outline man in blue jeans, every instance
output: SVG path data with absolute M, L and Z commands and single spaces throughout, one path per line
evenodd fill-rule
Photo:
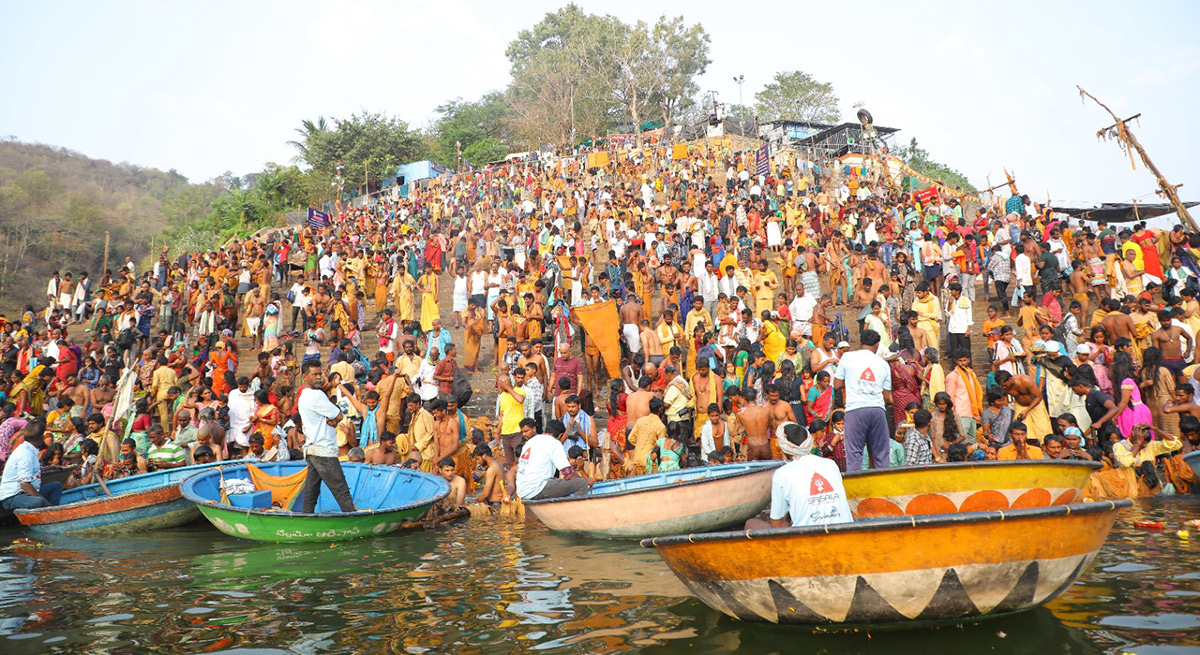
M 40 450 L 45 447 L 40 423 L 31 423 L 22 432 L 23 441 L 12 452 L 5 466 L 0 482 L 0 508 L 9 511 L 20 509 L 35 509 L 51 505 L 58 505 L 62 492 L 62 486 L 59 482 L 41 484 Z
M 890 467 L 890 432 L 888 426 L 886 406 L 892 404 L 890 365 L 876 353 L 881 337 L 877 332 L 868 329 L 863 331 L 860 338 L 862 349 L 842 355 L 834 375 L 834 388 L 845 390 L 845 435 L 846 471 L 861 471 L 864 445 L 868 448 L 875 468 L 880 469 Z

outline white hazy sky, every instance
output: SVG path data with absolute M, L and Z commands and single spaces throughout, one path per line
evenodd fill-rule
M 701 22 L 711 35 L 711 64 L 700 85 L 730 103 L 739 98 L 733 75 L 745 75 L 746 102 L 778 71 L 800 69 L 834 85 L 848 118 L 861 100 L 881 125 L 901 128 L 900 139 L 915 137 L 934 157 L 963 171 L 979 187 L 1002 180 L 1004 166 L 1015 172 L 1021 189 L 1038 199 L 1123 201 L 1154 191 L 1154 179 L 1140 164 L 1135 172 L 1116 144 L 1096 142 L 1095 131 L 1112 121 L 1099 107 L 1081 103 L 1075 87 L 1079 83 L 1123 116 L 1143 113 L 1135 132 L 1171 182 L 1184 184 L 1183 197 L 1200 199 L 1200 123 L 1185 116 L 1200 103 L 1200 2 L 972 2 L 738 3 L 697 1 L 680 3 L 586 0 L 579 3 L 591 13 L 610 13 L 629 21 L 683 13 L 689 22 Z M 453 97 L 472 98 L 507 85 L 509 65 L 503 50 L 516 34 L 563 4 L 537 0 L 506 3 L 458 0 L 407 0 L 400 2 L 23 2 L 0 0 L 0 136 L 65 146 L 90 156 L 179 171 L 194 180 L 257 170 L 267 161 L 287 162 L 295 154 L 286 144 L 303 118 L 345 116 L 361 109 L 388 112 L 418 126 L 429 124 L 436 106 Z

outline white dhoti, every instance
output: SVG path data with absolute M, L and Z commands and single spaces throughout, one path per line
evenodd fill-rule
M 248 317 L 246 320 L 248 330 L 251 336 L 257 336 L 263 319 L 260 317 Z
M 766 227 L 767 241 L 767 247 L 773 247 L 780 246 L 782 243 L 782 233 L 778 222 L 768 222 Z
M 622 331 L 625 337 L 628 346 L 631 352 L 635 354 L 641 351 L 640 336 L 640 330 L 637 325 L 629 324 L 622 325 Z

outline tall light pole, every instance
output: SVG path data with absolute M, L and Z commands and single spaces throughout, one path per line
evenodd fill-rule
M 739 106 L 744 105 L 742 91 L 742 86 L 745 78 L 744 75 L 738 75 L 733 77 L 733 81 L 738 84 L 739 90 Z

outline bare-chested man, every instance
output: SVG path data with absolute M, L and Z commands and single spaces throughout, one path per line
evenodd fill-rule
M 491 448 L 485 444 L 480 444 L 473 450 L 473 460 L 477 468 L 481 467 L 485 469 L 483 482 L 477 497 L 478 502 L 486 503 L 495 505 L 503 502 L 505 498 L 504 479 L 502 466 L 494 457 Z
M 769 414 L 768 430 L 770 435 L 775 435 L 778 427 L 784 423 L 797 421 L 793 410 L 790 404 L 779 399 L 779 387 L 773 383 L 769 383 L 764 386 L 764 392 L 767 397 L 767 402 L 765 406 L 768 410 Z
M 764 460 L 769 460 L 773 458 L 770 446 L 770 416 L 771 410 L 765 406 L 753 404 L 755 399 L 755 389 L 747 388 L 741 392 L 748 404 L 737 413 L 738 420 L 744 430 L 747 441 L 747 450 L 746 457 L 747 461 Z
M 266 305 L 266 295 L 261 287 L 253 287 L 245 296 L 244 306 L 246 319 L 246 326 L 251 338 L 250 348 L 257 348 L 262 341 L 262 332 L 261 328 Z
M 89 404 L 88 415 L 95 412 L 100 412 L 107 405 L 112 402 L 116 394 L 116 390 L 108 375 L 103 375 L 98 378 L 97 387 L 89 391 Z
M 1114 299 L 1105 299 L 1101 304 L 1110 312 L 1101 322 L 1101 326 L 1106 330 L 1109 343 L 1115 343 L 1117 339 L 1124 337 L 1135 341 L 1135 324 L 1130 316 L 1122 312 L 1120 303 Z
M 433 401 L 431 409 L 434 419 L 435 456 L 434 461 L 440 462 L 447 458 L 453 458 L 459 447 L 457 413 L 447 412 L 444 401 Z
M 1041 388 L 1031 377 L 1024 375 L 1012 375 L 1006 371 L 998 371 L 996 375 L 997 384 L 1013 398 L 1014 420 L 1024 422 L 1027 429 L 1027 437 L 1041 443 L 1045 436 L 1053 432 L 1046 404 L 1043 402 Z
M 80 382 L 76 374 L 72 373 L 65 376 L 65 387 L 60 395 L 71 398 L 74 403 L 72 416 L 81 418 L 88 415 L 88 404 L 90 395 L 90 391 L 86 385 Z
M 649 407 L 650 399 L 654 398 L 655 394 L 649 390 L 652 382 L 652 377 L 644 374 L 637 382 L 638 390 L 631 394 L 627 398 L 627 426 L 632 426 L 642 417 L 650 413 Z
M 644 352 L 648 363 L 659 364 L 664 358 L 663 347 L 656 330 L 651 327 L 649 320 L 643 319 L 641 322 L 641 330 L 640 335 L 642 352 Z
M 710 361 L 707 357 L 697 358 L 696 365 L 697 371 L 690 380 L 695 402 L 695 407 L 705 412 L 710 404 L 722 405 L 723 397 L 723 385 L 716 375 L 712 374 Z M 698 435 L 702 421 L 696 421 Z
M 630 293 L 627 300 L 620 308 L 620 314 L 624 339 L 631 355 L 641 351 L 640 326 L 643 311 L 642 305 L 634 294 Z
M 365 456 L 364 463 L 374 465 L 385 465 L 390 466 L 396 464 L 398 459 L 396 449 L 395 438 L 393 434 L 385 431 L 381 436 L 379 446 L 366 451 Z
M 1195 344 L 1192 336 L 1180 326 L 1171 324 L 1171 310 L 1163 309 L 1158 312 L 1158 318 L 1161 325 L 1151 336 L 1152 345 L 1159 348 L 1162 353 L 1162 365 L 1171 371 L 1177 378 L 1181 376 L 1195 349 Z M 1180 343 L 1181 338 L 1187 343 L 1186 349 Z
M 1069 278 L 1069 283 L 1073 299 L 1082 305 L 1082 311 L 1081 316 L 1088 316 L 1089 302 L 1089 293 L 1091 280 L 1089 272 L 1085 269 L 1081 260 L 1075 260 L 1073 263 L 1074 269 Z

